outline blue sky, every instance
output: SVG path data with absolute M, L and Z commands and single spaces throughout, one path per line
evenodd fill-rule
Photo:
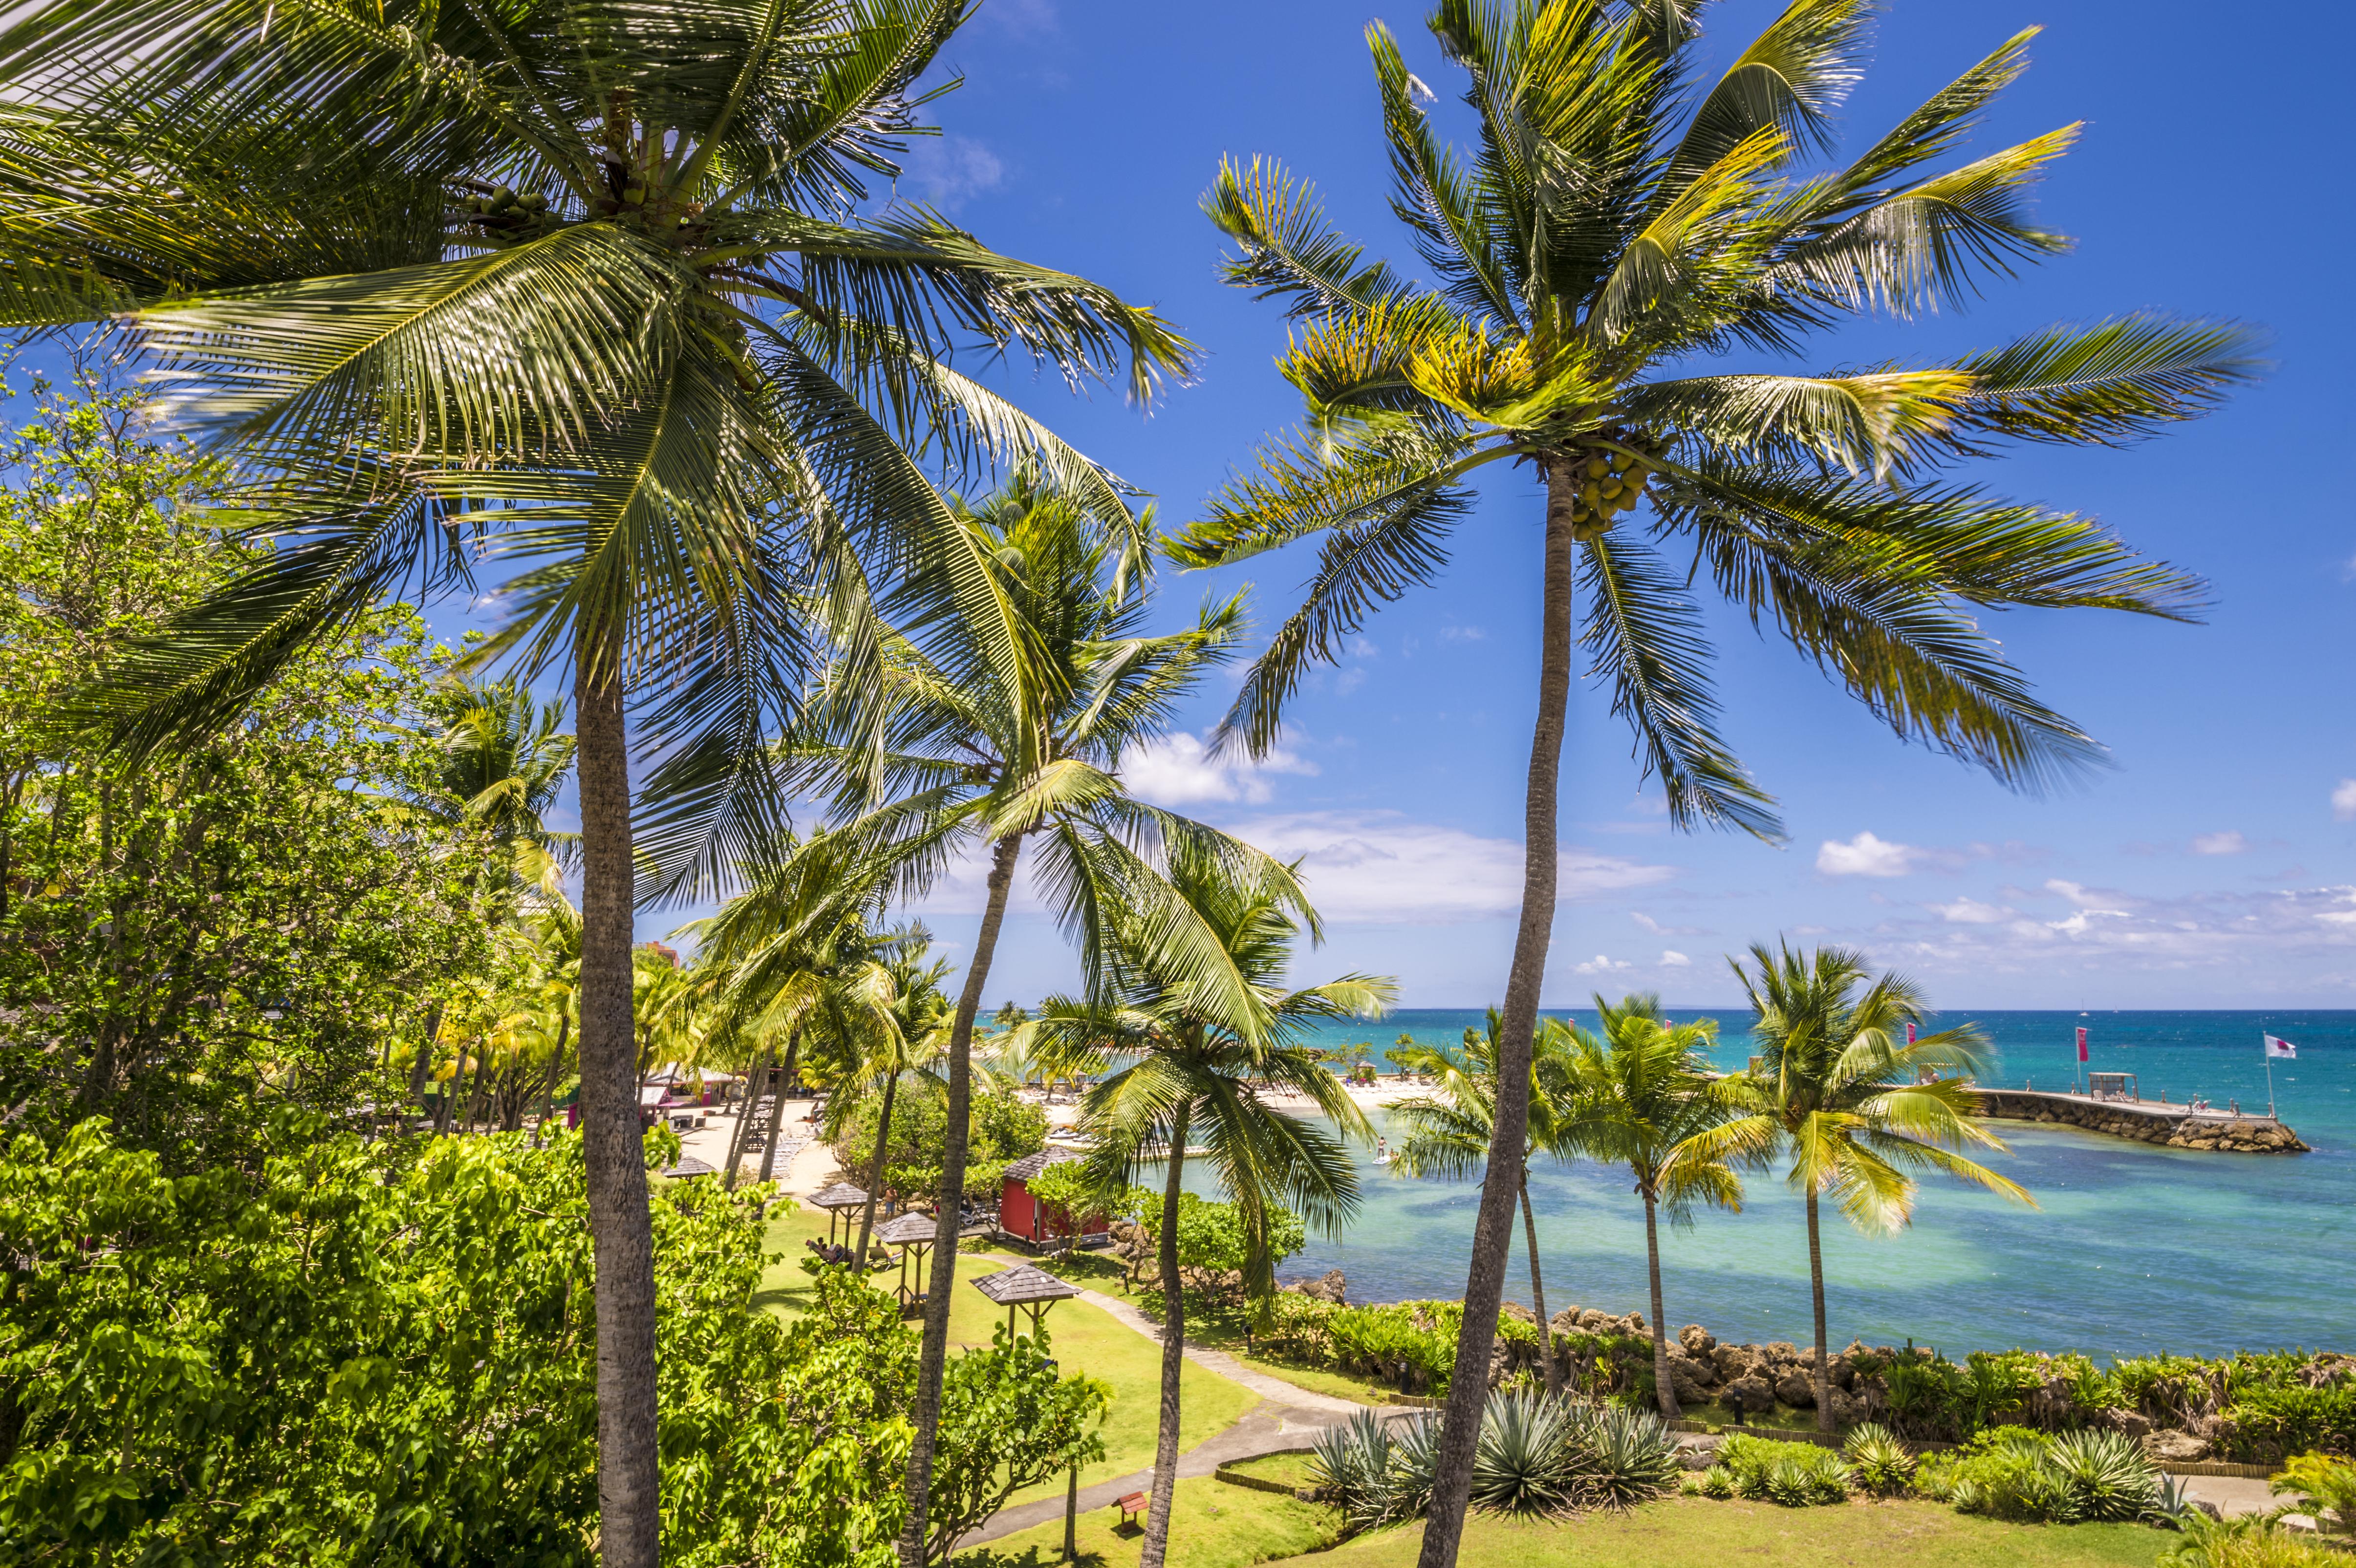
M 1826 339 L 1818 366 L 1954 352 L 2056 322 L 2143 308 L 2251 319 L 2274 333 L 2272 374 L 2213 418 L 2129 452 L 2024 452 L 1981 475 L 2022 497 L 2096 514 L 2147 550 L 2205 573 L 2217 601 L 2205 626 L 2011 613 L 1992 627 L 2051 701 L 2110 745 L 2115 767 L 2061 797 L 2025 800 L 1953 762 L 1904 746 L 1805 666 L 1721 616 L 1721 690 L 1738 752 L 1783 804 L 1791 844 L 1672 834 L 1630 759 L 1627 735 L 1591 690 L 1574 699 L 1562 819 L 1567 870 L 1547 998 L 1644 986 L 1691 1004 L 1730 998 L 1721 955 L 1774 934 L 1858 944 L 1954 1007 L 2356 1005 L 2356 755 L 2343 647 L 2356 582 L 2348 504 L 2329 468 L 2347 438 L 2344 179 L 2324 162 L 2351 24 L 2340 7 L 2291 6 L 2263 28 L 2237 27 L 2210 5 L 2040 0 L 2020 5 L 1899 4 L 1882 19 L 1872 67 L 1843 114 L 1851 138 L 1871 135 L 2021 26 L 2044 24 L 2033 67 L 1973 144 L 1982 152 L 2079 119 L 2086 134 L 2040 193 L 2041 218 L 2078 238 L 2076 252 L 1988 293 L 1975 311 Z M 940 204 L 996 247 L 1097 277 L 1171 315 L 1206 350 L 1204 373 L 1144 420 L 1108 392 L 1077 402 L 1051 381 L 1007 376 L 1023 400 L 1183 519 L 1298 408 L 1269 362 L 1284 338 L 1278 313 L 1216 282 L 1220 241 L 1194 205 L 1223 155 L 1272 155 L 1317 182 L 1339 223 L 1403 261 L 1412 258 L 1391 218 L 1364 24 L 1388 20 L 1418 71 L 1453 106 L 1453 80 L 1413 8 L 1307 1 L 1156 7 L 991 0 L 947 54 L 967 84 L 937 106 L 945 137 L 916 151 L 902 191 Z M 1274 767 L 1212 766 L 1181 741 L 1132 765 L 1138 787 L 1288 854 L 1304 854 L 1333 933 L 1303 976 L 1355 967 L 1398 975 L 1408 1005 L 1477 1005 L 1501 993 L 1518 877 L 1520 799 L 1534 691 L 1537 500 L 1525 476 L 1494 472 L 1442 582 L 1383 612 L 1345 664 L 1312 684 Z M 1027 997 L 1066 981 L 1069 965 L 1044 920 L 1017 915 L 990 992 Z M 1248 578 L 1269 626 L 1308 570 L 1299 551 L 1214 577 L 1164 576 L 1170 614 Z M 1730 55 L 1773 11 L 1732 0 L 1708 12 L 1713 48 Z M 972 926 L 970 882 L 936 899 L 932 922 L 958 955 Z M 1226 704 L 1222 686 L 1188 720 L 1199 736 Z

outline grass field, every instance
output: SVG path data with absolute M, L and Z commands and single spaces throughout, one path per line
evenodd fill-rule
M 1678 1499 L 1617 1514 L 1586 1514 L 1566 1521 L 1517 1522 L 1475 1514 L 1468 1521 L 1459 1559 L 1460 1568 L 1727 1568 L 1734 1563 L 1771 1563 L 1782 1568 L 2148 1568 L 2178 1536 L 2140 1525 L 2095 1524 L 2064 1527 L 2014 1525 L 1959 1514 L 1942 1505 L 1919 1501 L 1866 1502 L 1792 1510 L 1767 1505 Z M 1380 1532 L 1345 1544 L 1321 1559 L 1321 1568 L 1412 1568 L 1420 1541 L 1419 1526 Z
M 1258 1479 L 1274 1481 L 1297 1488 L 1313 1485 L 1315 1480 L 1312 1468 L 1312 1456 L 1305 1454 L 1273 1454 L 1228 1465 L 1226 1469 Z
M 1101 1430 L 1108 1457 L 1082 1470 L 1083 1487 L 1146 1468 L 1152 1463 L 1158 1416 L 1160 1347 L 1094 1307 L 1074 1299 L 1052 1307 L 1044 1321 L 1053 1352 L 1068 1369 L 1084 1371 L 1111 1385 L 1114 1401 Z M 769 1222 L 767 1249 L 787 1254 L 766 1271 L 755 1302 L 791 1317 L 807 1309 L 811 1277 L 800 1268 L 804 1239 L 827 1233 L 827 1218 L 821 1211 L 800 1209 L 774 1213 Z M 1182 1452 L 1228 1426 L 1260 1401 L 1251 1392 L 1189 1362 L 1181 1375 Z M 987 1345 L 1006 1317 L 967 1282 L 1004 1266 L 994 1260 L 961 1255 L 951 1307 L 950 1341 L 953 1347 Z M 1066 1483 L 1062 1478 L 1015 1497 L 1016 1503 L 1061 1492 Z M 896 1269 L 871 1275 L 873 1285 L 888 1291 L 899 1279 Z
M 1226 1484 L 1206 1477 L 1182 1479 L 1177 1483 L 1167 1562 L 1181 1568 L 1247 1568 L 1250 1564 L 1320 1551 L 1340 1538 L 1341 1517 L 1336 1510 L 1279 1495 Z M 958 1555 L 952 1560 L 962 1568 L 1046 1568 L 1060 1563 L 1065 1525 L 1058 1520 Z M 1140 1557 L 1140 1529 L 1119 1530 L 1119 1510 L 1102 1507 L 1080 1517 L 1076 1534 L 1080 1563 L 1098 1568 L 1133 1568 Z

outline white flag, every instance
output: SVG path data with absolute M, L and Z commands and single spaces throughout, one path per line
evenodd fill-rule
M 2293 1043 L 2268 1034 L 2263 1034 L 2264 1052 L 2267 1059 L 2296 1059 L 2297 1050 Z

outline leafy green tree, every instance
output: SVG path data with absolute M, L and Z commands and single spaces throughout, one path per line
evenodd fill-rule
M 439 676 L 435 652 L 412 615 L 389 610 L 313 650 L 239 723 L 161 766 L 138 771 L 45 722 L 49 708 L 184 605 L 253 564 L 252 552 L 226 543 L 198 510 L 218 477 L 212 464 L 157 433 L 150 397 L 119 383 L 106 357 L 86 345 L 71 354 L 69 383 L 33 382 L 30 418 L 5 438 L 0 512 L 0 1099 L 13 1128 L 55 1136 L 78 1116 L 107 1115 L 121 1135 L 164 1154 L 176 1170 L 252 1157 L 265 1098 L 340 1112 L 393 1092 L 374 1079 L 395 1033 L 432 1033 L 434 999 L 489 970 L 491 953 L 464 875 L 486 843 L 477 827 L 423 819 L 397 803 L 435 773 L 437 754 L 413 736 Z
M 1389 980 L 1354 974 L 1317 986 L 1287 990 L 1301 905 L 1289 882 L 1274 887 L 1237 878 L 1216 855 L 1187 851 L 1171 860 L 1167 885 L 1191 913 L 1190 929 L 1212 933 L 1217 944 L 1210 956 L 1170 940 L 1171 923 L 1151 905 L 1112 911 L 1096 997 L 1050 997 L 1023 1030 L 1061 1071 L 1106 1074 L 1084 1098 L 1077 1125 L 1098 1143 L 1088 1160 L 1099 1187 L 1116 1189 L 1141 1162 L 1163 1164 L 1156 1246 L 1164 1298 L 1160 1415 L 1154 1478 L 1140 1560 L 1144 1568 L 1161 1568 L 1167 1547 L 1178 1450 L 1184 1315 L 1179 1253 L 1189 1140 L 1200 1137 L 1220 1185 L 1239 1213 L 1246 1294 L 1264 1297 L 1273 1287 L 1275 1214 L 1287 1209 L 1326 1235 L 1336 1235 L 1358 1205 L 1355 1168 L 1338 1138 L 1273 1104 L 1273 1093 L 1301 1094 L 1349 1136 L 1366 1136 L 1366 1122 L 1339 1081 L 1298 1038 L 1313 1022 L 1377 1016 L 1394 997 Z
M 1402 1067 L 1431 1075 L 1436 1092 L 1400 1102 L 1391 1109 L 1406 1129 L 1387 1169 L 1398 1178 L 1468 1180 L 1490 1160 L 1496 1138 L 1497 1072 L 1504 1019 L 1496 1008 L 1490 1008 L 1485 1032 L 1467 1026 L 1460 1053 L 1417 1045 L 1408 1036 L 1399 1051 Z M 1569 1040 L 1557 1022 L 1547 1020 L 1534 1042 L 1518 1193 L 1547 1391 L 1560 1391 L 1560 1371 L 1546 1304 L 1537 1227 L 1526 1180 L 1529 1160 L 1540 1153 L 1563 1158 L 1572 1151 L 1563 1133 L 1568 1102 L 1565 1051 Z
M 1373 609 L 1439 574 L 1482 467 L 1528 464 L 1545 487 L 1537 708 L 1526 784 L 1525 895 L 1505 997 L 1500 1130 L 1508 1151 L 1520 1146 L 1525 1078 L 1558 893 L 1557 784 L 1576 639 L 1665 790 L 1672 820 L 1779 835 L 1772 805 L 1719 735 L 1697 580 L 1833 676 L 1899 733 L 1977 763 L 2011 786 L 2037 786 L 2097 754 L 2082 730 L 2038 701 L 1974 616 L 1981 607 L 2094 607 L 2185 617 L 2197 586 L 2182 573 L 2142 561 L 2086 517 L 2000 499 L 1942 472 L 2014 440 L 2116 445 L 2202 411 L 2251 371 L 2246 332 L 2141 315 L 2048 330 L 1944 364 L 1811 375 L 1712 364 L 1739 351 L 1789 360 L 1816 334 L 1860 315 L 1962 306 L 1991 278 L 2067 248 L 2028 216 L 2027 187 L 2074 139 L 2073 126 L 1934 172 L 2025 63 L 2029 33 L 2010 39 L 1841 166 L 1808 172 L 1859 69 L 1869 0 L 1794 0 L 1710 80 L 1699 7 L 1646 0 L 1440 1 L 1429 21 L 1446 59 L 1462 70 L 1479 143 L 1468 154 L 1443 142 L 1396 38 L 1379 23 L 1368 27 L 1398 217 L 1432 283 L 1410 278 L 1328 227 L 1312 193 L 1273 166 L 1223 167 L 1205 207 L 1235 245 L 1228 280 L 1283 304 L 1298 325 L 1280 368 L 1303 395 L 1308 430 L 1224 490 L 1170 550 L 1186 565 L 1226 565 L 1319 533 L 1325 540 L 1303 603 L 1249 672 L 1223 733 L 1255 751 L 1269 746 L 1302 674 L 1341 646 Z M 1516 1186 L 1511 1155 L 1491 1161 L 1477 1223 L 1461 1356 L 1420 1562 L 1443 1568 L 1456 1553 Z
M 1980 1121 L 1969 1077 L 1985 1067 L 1985 1042 L 1970 1024 L 1905 1040 L 1905 1027 L 1923 1022 L 1928 1010 L 1920 990 L 1894 973 L 1873 977 L 1862 954 L 1830 946 L 1809 953 L 1753 944 L 1751 968 L 1729 960 L 1755 1012 L 1752 1034 L 1762 1059 L 1755 1070 L 1720 1081 L 1733 1115 L 1718 1126 L 1693 1135 L 1691 1157 L 1698 1161 L 1788 1159 L 1787 1182 L 1804 1195 L 1815 1333 L 1815 1389 L 1819 1430 L 1833 1431 L 1819 1220 L 1819 1197 L 1829 1192 L 1851 1224 L 1867 1234 L 1887 1234 L 1909 1223 L 1919 1186 L 1910 1171 L 1931 1169 L 2033 1207 L 2033 1199 L 2016 1182 L 1961 1155 L 1959 1148 L 2006 1149 Z
M 1562 1029 L 1563 1142 L 1601 1161 L 1625 1167 L 1644 1206 L 1655 1395 L 1663 1414 L 1673 1421 L 1681 1415 L 1668 1359 L 1657 1219 L 1665 1211 L 1674 1223 L 1688 1223 L 1696 1203 L 1739 1211 L 1742 1196 L 1740 1179 L 1725 1156 L 1706 1154 L 1698 1136 L 1723 1124 L 1730 1115 L 1705 1052 L 1717 1033 L 1712 1020 L 1674 1026 L 1664 1019 L 1656 995 L 1625 997 L 1615 1006 L 1596 996 L 1601 1034 L 1573 1024 Z
M 604 1317 L 605 1560 L 625 1568 L 655 1562 L 659 1517 L 651 1243 L 629 1064 L 629 941 L 641 853 L 663 891 L 692 892 L 776 825 L 781 807 L 759 746 L 791 701 L 818 630 L 850 631 L 917 563 L 959 608 L 1010 680 L 1025 662 L 993 581 L 912 451 L 965 470 L 1022 453 L 1119 530 L 1131 523 L 1110 478 L 946 361 L 954 343 L 1029 355 L 1070 379 L 1119 379 L 1141 398 L 1190 353 L 1162 322 L 1087 281 L 1001 256 L 923 208 L 860 215 L 927 97 L 916 85 L 971 8 L 961 0 L 877 0 L 749 8 L 728 0 L 279 5 L 269 0 L 38 0 L 0 32 L 0 87 L 14 104 L 0 185 L 0 321 L 27 326 L 113 317 L 189 392 L 191 412 L 243 453 L 248 517 L 288 545 L 179 621 L 77 708 L 135 752 L 219 726 L 319 639 L 347 630 L 402 582 L 464 583 L 486 556 L 515 564 L 509 624 L 485 653 L 517 656 L 519 679 L 571 666 L 584 865 L 579 1051 Z M 628 766 L 634 720 L 657 809 L 633 825 Z
M 839 668 L 811 704 L 812 723 L 789 747 L 809 787 L 830 794 L 839 816 L 869 810 L 878 798 L 990 857 L 985 905 L 950 1029 L 947 1068 L 948 1131 L 937 1204 L 938 1242 L 926 1310 L 925 1391 L 946 1351 L 972 1089 L 972 1038 L 1018 863 L 1028 848 L 1034 880 L 1079 947 L 1083 976 L 1102 974 L 1110 925 L 1127 912 L 1144 923 L 1164 961 L 1212 991 L 1236 984 L 1218 935 L 1162 875 L 1171 857 L 1197 855 L 1300 901 L 1290 870 L 1224 833 L 1136 799 L 1118 772 L 1127 752 L 1167 731 L 1175 708 L 1207 669 L 1226 661 L 1242 630 L 1240 600 L 1205 605 L 1191 626 L 1164 635 L 1144 635 L 1143 551 L 1101 528 L 1085 507 L 1022 475 L 962 517 L 971 557 L 982 560 L 1035 663 L 1012 679 L 967 618 L 947 618 L 922 645 L 895 630 L 880 649 L 883 699 L 871 701 L 854 667 Z M 922 1393 L 911 1477 L 911 1538 L 926 1528 L 924 1493 L 935 1440 Z M 1221 1005 L 1249 1010 L 1248 999 L 1233 996 Z

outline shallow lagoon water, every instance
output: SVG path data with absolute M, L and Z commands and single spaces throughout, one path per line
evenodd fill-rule
M 2275 1065 L 2279 1112 L 2316 1152 L 2272 1157 L 2180 1152 L 2061 1128 L 1994 1122 L 2011 1151 L 1988 1159 L 2036 1196 L 2035 1211 L 1937 1179 L 1925 1179 L 1912 1227 L 1890 1238 L 1865 1239 L 1826 1216 L 1829 1328 L 1834 1342 L 1928 1343 L 1952 1354 L 2015 1345 L 2113 1356 L 2297 1345 L 2356 1349 L 2356 1013 L 1975 1013 L 1998 1051 L 1987 1082 L 2062 1086 L 2072 1074 L 2073 1028 L 2090 1027 L 2094 1070 L 2136 1072 L 2144 1095 L 2265 1104 L 2261 1029 L 2295 1040 L 2300 1060 Z M 1664 1232 L 1664 1290 L 1671 1325 L 1699 1321 L 1724 1339 L 1805 1340 L 1810 1335 L 1803 1207 L 1776 1175 L 1751 1176 L 1742 1214 L 1702 1213 L 1688 1232 Z M 1356 1302 L 1461 1296 L 1477 1186 L 1396 1179 L 1359 1149 L 1364 1208 L 1343 1238 L 1315 1238 L 1280 1271 L 1285 1278 L 1341 1267 Z M 1621 1312 L 1645 1306 L 1642 1211 L 1622 1174 L 1588 1164 L 1537 1167 L 1530 1177 L 1550 1309 L 1575 1303 Z M 1404 1031 L 1431 1042 L 1453 1041 L 1479 1013 L 1411 1009 L 1374 1025 L 1325 1032 L 1318 1043 L 1373 1040 L 1378 1052 Z M 1722 1065 L 1740 1066 L 1750 1044 L 1731 1018 L 1718 1051 Z M 1508 1294 L 1528 1302 L 1527 1264 L 1517 1223 Z

